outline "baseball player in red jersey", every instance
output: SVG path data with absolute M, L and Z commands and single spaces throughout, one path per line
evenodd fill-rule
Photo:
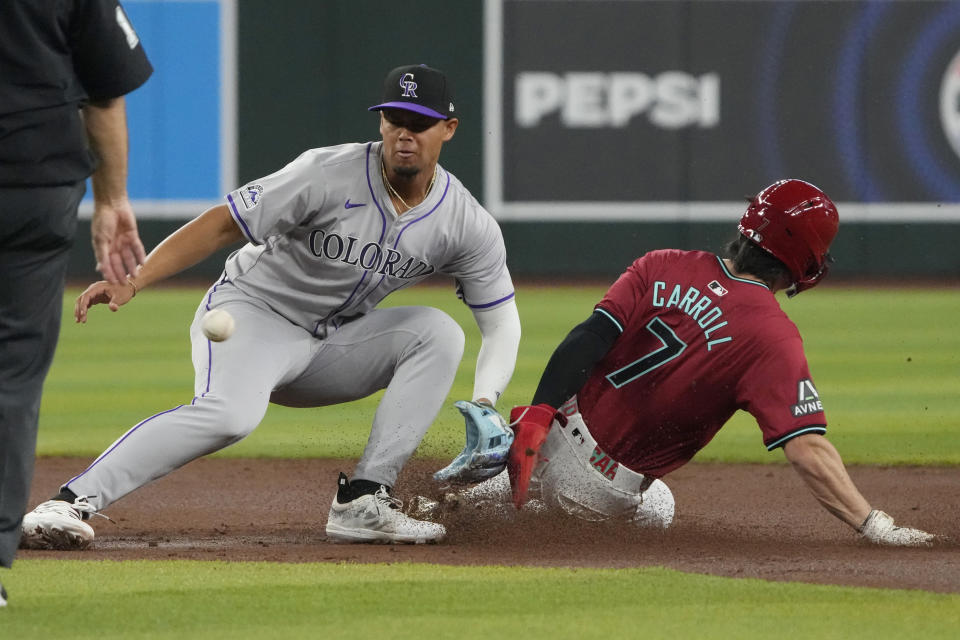
M 783 289 L 791 296 L 816 285 L 827 272 L 829 246 L 838 229 L 838 212 L 829 198 L 814 185 L 798 180 L 782 180 L 764 189 L 751 201 L 725 258 L 702 251 L 657 250 L 638 258 L 610 288 L 588 319 L 573 329 L 551 357 L 530 406 L 515 407 L 510 416 L 515 435 L 507 466 L 515 504 L 522 507 L 530 489 L 548 505 L 589 520 L 624 518 L 648 526 L 668 526 L 673 519 L 673 496 L 660 478 L 689 461 L 740 408 L 754 415 L 769 451 L 780 447 L 820 504 L 874 543 L 907 546 L 928 545 L 934 536 L 919 530 L 895 526 L 891 517 L 871 507 L 851 481 L 836 450 L 825 437 L 827 421 L 804 354 L 801 336 L 773 295 Z M 487 482 L 507 493 L 506 480 L 501 476 Z M 494 489 L 480 485 L 470 491 L 485 493 Z

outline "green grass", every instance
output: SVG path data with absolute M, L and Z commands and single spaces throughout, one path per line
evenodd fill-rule
M 960 439 L 954 436 L 960 413 L 956 395 L 960 382 L 960 334 L 955 328 L 960 309 L 960 296 L 948 289 L 862 289 L 824 287 L 780 303 L 803 333 L 810 365 L 830 422 L 828 434 L 848 463 L 960 465 Z M 193 384 L 188 327 L 203 292 L 199 289 L 151 289 L 114 315 L 101 306 L 92 311 L 88 325 L 78 326 L 68 317 L 77 291 L 67 292 L 61 342 L 46 387 L 42 409 L 39 454 L 95 456 L 132 425 L 153 414 L 191 400 Z M 216 455 L 258 457 L 357 457 L 363 449 L 379 394 L 354 403 L 319 409 L 294 409 L 272 406 L 260 427 L 248 439 Z M 524 334 L 514 379 L 499 405 L 503 409 L 528 402 L 550 353 L 571 327 L 588 315 L 606 287 L 521 287 L 517 292 Z M 423 287 L 399 292 L 389 299 L 390 304 L 426 304 L 444 309 L 465 327 L 467 338 L 465 356 L 447 404 L 421 446 L 419 455 L 448 458 L 463 446 L 462 421 L 452 402 L 470 396 L 479 335 L 470 313 L 454 296 L 451 287 Z M 764 451 L 759 430 L 751 417 L 740 413 L 696 459 L 735 462 L 782 462 L 782 455 Z
M 624 570 L 328 564 L 268 564 L 200 562 L 98 562 L 30 558 L 0 576 L 10 591 L 13 604 L 0 612 L 0 637 L 107 638 L 489 638 L 506 634 L 525 638 L 666 637 L 766 638 L 771 637 L 895 637 L 952 638 L 960 624 L 960 596 L 729 579 L 647 568 Z M 951 290 L 860 290 L 824 287 L 782 304 L 803 332 L 812 370 L 831 422 L 829 433 L 848 463 L 960 464 L 960 441 L 953 430 L 960 421 L 960 335 L 955 329 L 960 300 Z M 187 329 L 202 290 L 159 289 L 145 292 L 115 316 L 98 307 L 85 327 L 65 322 L 60 347 L 46 388 L 41 417 L 39 453 L 94 456 L 140 419 L 192 399 L 192 376 Z M 314 410 L 273 407 L 253 436 L 217 456 L 360 456 L 378 396 L 347 405 Z M 500 407 L 528 402 L 551 351 L 573 325 L 588 315 L 605 287 L 521 288 L 517 295 L 525 331 L 516 373 Z M 421 455 L 449 457 L 462 447 L 462 423 L 451 402 L 469 396 L 479 339 L 470 314 L 446 288 L 423 287 L 392 296 L 392 304 L 427 304 L 445 309 L 467 329 L 466 355 L 448 402 L 420 449 Z M 759 431 L 749 416 L 738 415 L 697 458 L 735 462 L 782 461 L 782 456 L 765 452 Z M 69 312 L 76 291 L 70 291 L 65 306 Z
M 960 334 L 955 328 L 960 309 L 960 296 L 947 289 L 860 289 L 823 287 L 781 304 L 801 329 L 813 373 L 830 421 L 829 436 L 848 463 L 887 464 L 960 464 L 960 442 L 954 431 L 960 417 L 956 393 L 960 385 Z M 148 291 L 114 315 L 101 306 L 93 310 L 88 325 L 74 325 L 69 317 L 77 291 L 67 292 L 64 325 L 56 358 L 47 383 L 42 409 L 39 454 L 95 456 L 132 425 L 153 414 L 192 399 L 193 375 L 187 331 L 202 289 L 160 289 Z M 364 446 L 379 394 L 354 403 L 320 409 L 294 409 L 272 406 L 260 427 L 248 439 L 216 455 L 258 457 L 357 457 Z M 528 402 L 552 350 L 572 326 L 587 316 L 605 289 L 598 287 L 520 287 L 517 298 L 524 329 L 516 373 L 500 404 L 502 409 Z M 390 304 L 425 304 L 445 309 L 467 330 L 467 349 L 448 402 L 420 448 L 419 455 L 444 458 L 455 454 L 463 444 L 461 420 L 452 401 L 470 396 L 479 335 L 470 313 L 445 286 L 401 291 L 390 298 Z M 696 459 L 729 462 L 782 462 L 782 455 L 764 450 L 759 430 L 750 415 L 739 414 Z
M 33 559 L 18 562 L 16 571 L 3 574 L 12 598 L 9 609 L 0 611 L 0 631 L 3 637 L 84 638 L 456 638 L 464 640 L 505 636 L 535 639 L 624 637 L 686 638 L 855 637 L 953 638 L 960 621 L 960 596 L 922 592 L 805 585 L 691 575 L 658 568 L 628 570 L 433 566 L 418 564 L 363 565 L 129 561 L 124 563 Z
M 956 426 L 960 421 L 960 403 L 955 402 L 960 384 L 960 336 L 955 329 L 960 307 L 960 296 L 952 289 L 874 289 L 822 288 L 791 300 L 781 299 L 781 305 L 798 326 L 804 339 L 809 362 L 830 423 L 828 435 L 848 462 L 874 464 L 960 464 L 960 439 L 956 439 Z M 760 441 L 757 429 L 750 416 L 738 415 L 734 423 L 725 428 L 699 459 L 739 461 L 738 450 Z

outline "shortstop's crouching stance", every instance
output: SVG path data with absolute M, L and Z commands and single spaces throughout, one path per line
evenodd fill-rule
M 767 450 L 781 449 L 822 506 L 871 541 L 885 545 L 927 545 L 934 537 L 920 530 L 894 526 L 892 518 L 870 506 L 852 483 L 837 452 L 825 437 L 827 420 L 804 354 L 800 333 L 780 307 L 773 293 L 785 289 L 789 297 L 814 286 L 827 274 L 828 249 L 838 229 L 838 212 L 828 197 L 814 185 L 798 180 L 782 180 L 759 192 L 740 219 L 738 235 L 724 257 L 701 251 L 656 250 L 636 260 L 608 291 L 590 317 L 571 331 L 550 359 L 530 406 L 516 407 L 510 415 L 515 437 L 509 456 L 508 470 L 515 504 L 521 507 L 530 491 L 549 504 L 586 519 L 624 519 L 650 526 L 668 526 L 673 519 L 673 496 L 660 478 L 689 461 L 740 408 L 756 418 Z M 509 494 L 508 480 L 503 475 L 467 491 L 474 495 Z
M 93 530 L 82 518 L 194 459 L 239 441 L 259 425 L 270 402 L 293 407 L 318 407 L 352 401 L 386 389 L 373 421 L 368 443 L 350 482 L 342 473 L 326 527 L 331 539 L 350 541 L 431 542 L 446 535 L 442 525 L 412 519 L 401 512 L 391 491 L 400 471 L 435 418 L 448 393 L 463 353 L 463 330 L 444 312 L 428 307 L 374 308 L 390 293 L 439 272 L 455 276 L 461 297 L 471 308 L 482 335 L 472 403 L 493 404 L 507 385 L 515 364 L 520 328 L 502 237 L 497 224 L 454 176 L 437 164 L 442 144 L 453 137 L 458 122 L 445 76 L 426 66 L 406 66 L 392 70 L 385 79 L 385 102 L 370 109 L 379 111 L 382 141 L 309 150 L 277 172 L 227 194 L 226 203 L 209 210 L 167 238 L 150 255 L 138 273 L 123 285 L 100 282 L 90 286 L 77 301 L 76 318 L 84 323 L 89 306 L 104 302 L 117 309 L 145 287 L 192 265 L 220 248 L 244 239 L 247 243 L 227 259 L 223 277 L 205 294 L 190 330 L 195 371 L 195 396 L 190 402 L 142 420 L 113 444 L 82 473 L 64 484 L 60 494 L 25 516 L 22 541 L 25 546 L 62 549 L 84 547 L 93 540 Z M 236 322 L 234 334 L 221 343 L 206 340 L 199 325 L 204 313 L 213 308 L 227 309 Z

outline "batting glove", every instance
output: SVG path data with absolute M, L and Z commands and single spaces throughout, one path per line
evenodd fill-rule
M 527 500 L 531 476 L 539 460 L 539 452 L 546 439 L 557 411 L 552 407 L 543 403 L 535 406 L 518 406 L 513 408 L 510 415 L 510 426 L 516 434 L 514 443 L 510 450 L 507 466 L 513 501 L 516 508 L 521 509 Z
M 933 535 L 917 529 L 896 526 L 892 517 L 880 510 L 873 509 L 858 530 L 862 537 L 876 544 L 891 546 L 930 546 L 935 538 Z

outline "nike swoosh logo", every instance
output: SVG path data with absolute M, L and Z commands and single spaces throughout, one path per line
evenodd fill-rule
M 366 206 L 365 205 L 365 203 L 351 203 L 350 199 L 347 199 L 344 205 L 345 209 L 349 209 Z

